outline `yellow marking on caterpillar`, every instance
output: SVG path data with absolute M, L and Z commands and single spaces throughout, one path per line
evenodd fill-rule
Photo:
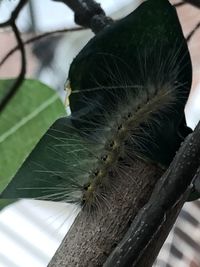
M 91 192 L 95 190 L 94 189 L 92 185 L 92 184 L 88 187 L 87 191 Z
M 65 89 L 63 89 L 67 92 L 66 93 L 64 104 L 66 109 L 68 109 L 70 105 L 69 100 L 69 96 L 70 96 L 72 91 L 71 88 L 70 82 L 71 81 L 67 80 L 65 85 Z

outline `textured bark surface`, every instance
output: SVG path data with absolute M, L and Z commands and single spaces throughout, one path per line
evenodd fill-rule
M 145 248 L 142 252 L 141 256 L 137 259 L 139 260 L 133 264 L 132 267 L 151 267 L 155 261 L 158 255 L 160 250 L 166 239 L 177 218 L 180 211 L 187 198 L 188 194 L 187 191 L 186 193 L 178 203 L 171 210 L 166 213 L 166 217 L 164 222 L 163 223 L 158 229 L 158 231 L 154 234 Z
M 114 267 L 146 266 L 146 267 L 150 266 L 157 255 L 157 253 L 175 220 L 180 209 L 189 196 L 193 198 L 192 195 L 197 193 L 195 189 L 195 179 L 197 179 L 200 162 L 200 140 L 199 136 L 200 132 L 200 122 L 192 134 L 189 135 L 182 144 L 179 150 L 167 170 L 157 182 L 148 201 L 138 212 L 128 230 L 123 238 L 117 246 L 111 253 L 103 266 L 106 267 L 116 266 Z M 139 261 L 143 261 L 139 266 Z M 146 259 L 147 263 L 143 263 Z
M 97 213 L 92 214 L 92 215 L 85 211 L 81 211 L 75 221 L 52 260 L 47 267 L 75 267 L 73 266 L 87 267 L 102 266 L 109 255 L 125 234 L 131 223 L 138 211 L 148 200 L 151 194 L 153 188 L 156 182 L 163 172 L 159 167 L 136 160 L 128 175 L 124 175 L 122 180 L 120 176 L 115 178 L 115 184 L 112 186 L 107 199 L 107 204 L 102 204 Z
M 130 165 L 124 168 L 124 174 L 120 176 L 116 176 L 108 194 L 107 202 L 110 205 L 102 205 L 102 208 L 95 214 L 91 216 L 83 210 L 78 216 L 55 255 L 48 266 L 51 267 L 65 267 L 69 266 L 92 267 L 100 266 L 109 267 L 128 267 L 132 266 L 143 267 L 151 267 L 179 212 L 188 197 L 195 189 L 195 180 L 198 176 L 200 161 L 200 122 L 192 134 L 187 137 L 174 158 L 168 169 L 160 178 L 162 171 L 159 167 L 136 160 Z

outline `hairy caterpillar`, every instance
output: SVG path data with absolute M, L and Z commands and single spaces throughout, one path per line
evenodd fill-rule
M 78 203 L 86 210 L 91 211 L 98 210 L 109 205 L 109 190 L 114 187 L 117 193 L 116 175 L 128 182 L 124 177 L 134 181 L 134 177 L 129 173 L 138 159 L 158 165 L 165 169 L 172 159 L 181 142 L 188 132 L 184 119 L 184 108 L 189 92 L 191 84 L 191 66 L 189 53 L 175 12 L 168 1 L 162 0 L 158 1 L 148 0 L 127 17 L 106 28 L 88 43 L 73 61 L 69 74 L 69 80 L 71 88 L 70 105 L 72 113 L 70 117 L 61 119 L 55 122 L 38 144 L 9 185 L 0 196 L 7 199 L 14 194 L 16 198 L 28 197 Z

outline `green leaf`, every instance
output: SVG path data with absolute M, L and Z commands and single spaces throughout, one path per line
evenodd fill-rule
M 13 98 L 0 115 L 0 188 L 0 192 L 6 187 L 23 162 L 41 137 L 53 122 L 60 116 L 65 114 L 65 110 L 64 107 L 55 91 L 38 81 L 34 80 L 25 80 L 18 92 Z M 5 92 L 13 80 L 0 80 L 0 97 Z
M 175 8 L 171 6 L 167 0 L 148 0 L 141 4 L 138 8 L 125 18 L 114 23 L 105 29 L 89 41 L 88 43 L 75 58 L 71 65 L 69 73 L 69 78 L 71 85 L 72 93 L 70 97 L 70 105 L 73 112 L 84 108 L 87 104 L 84 100 L 84 96 L 91 97 L 93 100 L 97 97 L 102 100 L 102 94 L 105 98 L 110 96 L 115 97 L 116 90 L 106 90 L 105 86 L 119 85 L 120 80 L 123 85 L 123 81 L 130 82 L 135 85 L 142 82 L 143 75 L 148 75 L 145 73 L 141 73 L 141 64 L 146 63 L 146 67 L 149 73 L 149 78 L 158 71 L 158 65 L 155 66 L 156 62 L 163 61 L 164 64 L 170 53 L 175 52 L 169 60 L 176 62 L 167 62 L 171 65 L 163 66 L 165 70 L 175 63 L 183 65 L 183 71 L 187 77 L 179 75 L 180 82 L 189 84 L 189 90 L 187 85 L 183 88 L 188 91 L 182 93 L 187 95 L 190 88 L 191 76 L 191 69 L 189 53 L 176 12 Z M 168 76 L 161 79 L 169 79 L 168 71 L 165 74 Z M 160 75 L 164 73 L 164 70 L 159 70 L 161 71 Z M 117 88 L 117 97 L 120 90 Z
M 171 6 L 167 0 L 147 0 L 128 16 L 108 27 L 91 39 L 74 60 L 70 67 L 69 78 L 71 85 L 72 93 L 70 97 L 71 117 L 57 120 L 43 137 L 29 156 L 6 189 L 1 194 L 1 198 L 19 198 L 26 197 L 65 201 L 85 201 L 85 192 L 93 192 L 98 197 L 103 187 L 101 183 L 110 184 L 116 167 L 131 166 L 132 162 L 126 162 L 126 159 L 132 160 L 136 157 L 166 166 L 170 163 L 181 142 L 188 132 L 184 124 L 184 107 L 191 87 L 191 63 L 188 50 L 175 9 Z
M 144 138 L 142 146 L 134 148 L 146 158 L 166 166 L 170 163 L 181 142 L 188 132 L 185 128 L 184 117 L 184 108 L 190 91 L 192 75 L 191 63 L 187 45 L 174 7 L 166 0 L 148 0 L 141 4 L 138 8 L 125 18 L 114 23 L 92 38 L 76 57 L 71 65 L 69 73 L 69 79 L 72 92 L 70 96 L 70 105 L 72 114 L 77 113 L 82 117 L 83 123 L 73 123 L 79 129 L 87 127 L 87 122 L 93 121 L 94 129 L 98 123 L 104 123 L 107 116 L 112 113 L 114 118 L 128 107 L 127 99 L 135 99 L 135 102 L 140 102 L 140 108 L 144 103 L 144 98 L 152 100 L 152 89 L 160 93 L 163 88 L 166 88 L 166 94 L 171 95 L 171 106 L 166 108 L 164 115 L 158 112 L 152 119 L 160 125 L 152 130 L 148 125 L 144 126 L 143 132 L 147 132 L 150 138 Z M 132 102 L 132 113 L 136 110 L 136 103 Z M 164 101 L 161 105 L 164 107 Z
M 85 183 L 85 177 L 88 178 L 89 167 L 94 161 L 95 148 L 91 146 L 89 150 L 89 141 L 84 141 L 83 137 L 79 135 L 76 129 L 71 125 L 71 118 L 66 117 L 57 120 L 44 135 L 10 183 L 1 195 L 1 198 L 36 198 L 48 200 L 61 201 L 75 202 L 79 201 L 80 196 L 78 192 L 81 191 Z

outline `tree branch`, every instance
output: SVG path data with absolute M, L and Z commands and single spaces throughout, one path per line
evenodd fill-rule
M 166 223 L 166 214 L 173 210 L 176 205 L 182 198 L 185 194 L 189 195 L 186 193 L 190 188 L 191 183 L 200 165 L 200 122 L 194 132 L 187 137 L 176 156 L 165 173 L 157 183 L 147 204 L 140 210 L 123 239 L 122 240 L 109 257 L 104 267 L 116 266 L 120 267 L 135 266 L 141 266 L 137 264 L 143 255 L 145 259 L 148 244 L 154 236 L 159 228 Z M 181 204 L 185 204 L 183 200 Z M 147 267 L 152 265 L 144 265 Z M 180 211 L 182 205 L 179 208 Z
M 186 4 L 186 3 L 182 1 L 180 2 L 179 2 L 175 4 L 174 3 L 174 7 L 178 7 L 182 6 Z
M 20 1 L 16 7 L 13 11 L 10 18 L 5 22 L 0 24 L 0 27 L 5 27 L 10 26 L 12 29 L 15 35 L 21 54 L 21 68 L 19 76 L 17 78 L 5 95 L 4 95 L 0 101 L 0 113 L 4 109 L 9 101 L 10 101 L 17 91 L 22 83 L 24 79 L 26 71 L 26 61 L 25 50 L 23 44 L 23 42 L 21 38 L 20 33 L 16 25 L 16 22 L 15 22 L 20 12 L 24 6 L 27 2 L 27 0 L 20 0 Z
M 47 267 L 64 267 L 68 266 L 72 267 L 79 266 L 86 267 L 90 266 L 119 267 L 151 267 L 173 224 L 189 194 L 191 189 L 190 185 L 200 164 L 200 122 L 194 132 L 188 136 L 182 145 L 167 171 L 157 180 L 159 170 L 154 166 L 143 163 L 136 160 L 131 173 L 133 180 L 120 179 L 122 177 L 114 177 L 117 181 L 117 192 L 113 191 L 109 192 L 109 198 L 108 202 L 110 203 L 109 211 L 105 208 L 92 219 L 82 210 L 73 224 L 55 255 Z M 130 183 L 134 180 L 134 184 L 139 184 L 138 188 Z
M 0 101 L 0 112 L 1 112 L 16 93 L 20 87 L 24 79 L 26 71 L 26 59 L 25 50 L 22 39 L 21 38 L 20 33 L 15 23 L 16 22 L 12 22 L 11 26 L 15 35 L 16 39 L 18 43 L 19 49 L 21 53 L 21 68 L 20 73 L 17 78 L 14 82 L 9 90 L 5 94 Z
M 200 0 L 182 0 L 185 2 L 194 6 L 198 8 L 200 8 Z
M 100 4 L 97 3 L 93 0 L 52 0 L 57 2 L 61 2 L 67 5 L 68 7 L 74 11 L 74 15 L 75 21 L 77 24 L 87 28 L 90 28 L 94 33 L 98 33 L 100 31 L 105 27 L 111 24 L 113 21 L 111 18 L 107 17 L 104 11 L 101 7 Z
M 76 31 L 85 30 L 85 28 L 79 27 L 74 27 L 76 28 L 63 29 L 47 32 L 40 34 L 39 34 L 24 41 L 23 40 L 23 44 L 24 46 L 37 41 L 44 38 L 54 35 L 57 35 L 68 32 L 72 32 Z M 19 50 L 19 46 L 18 44 L 10 50 L 2 59 L 0 62 L 0 68 L 10 56 L 18 50 Z
M 27 2 L 29 0 L 20 0 L 20 1 L 16 7 L 13 11 L 10 18 L 5 22 L 1 23 L 0 22 L 0 26 L 1 28 L 5 27 L 12 26 L 13 22 L 15 22 L 15 21 L 17 18 L 20 12 Z
M 187 42 L 189 42 L 196 32 L 200 27 L 200 22 L 198 23 L 197 24 L 194 28 L 188 35 L 186 38 Z
M 136 158 L 131 166 L 123 166 L 123 178 L 120 173 L 115 175 L 114 180 L 107 191 L 106 200 L 106 205 L 100 203 L 100 207 L 95 214 L 91 214 L 83 209 L 79 214 L 63 241 L 60 247 L 47 267 L 74 267 L 78 266 L 85 267 L 103 266 L 107 258 L 126 233 L 129 228 L 131 222 L 134 218 L 139 210 L 143 207 L 148 200 L 157 180 L 159 179 L 163 171 L 157 166 L 153 164 L 144 162 Z M 110 266 L 114 267 L 115 265 Z

